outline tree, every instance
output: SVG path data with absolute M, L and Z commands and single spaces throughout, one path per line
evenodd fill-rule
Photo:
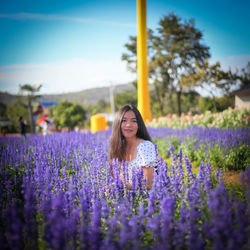
M 179 116 L 181 113 L 181 96 L 183 92 L 183 86 L 181 82 L 182 76 L 196 71 L 195 64 L 197 62 L 201 65 L 203 65 L 205 59 L 210 57 L 209 48 L 201 43 L 202 33 L 195 26 L 194 20 L 182 22 L 181 18 L 172 13 L 160 20 L 160 27 L 157 29 L 160 36 L 156 36 L 153 42 L 153 46 L 156 51 L 155 56 L 153 61 L 156 69 L 159 69 L 160 75 L 158 79 L 162 81 L 167 81 L 171 91 L 177 93 L 177 105 Z
M 24 121 L 27 121 L 29 117 L 28 113 L 28 109 L 26 104 L 22 102 L 21 98 L 18 96 L 16 100 L 13 104 L 9 104 L 7 105 L 6 114 L 8 118 L 11 122 L 12 124 L 12 128 L 10 128 L 10 131 L 13 132 L 17 132 L 19 128 L 19 117 L 22 116 Z
M 132 72 L 135 73 L 137 73 L 137 37 L 135 36 L 129 36 L 129 42 L 124 45 L 127 50 L 127 53 L 123 53 L 121 58 L 122 60 L 127 62 L 127 69 Z M 149 78 L 153 78 L 152 77 L 153 70 L 151 62 L 151 58 L 153 55 L 153 45 L 152 47 L 153 32 L 151 29 L 147 29 L 147 48 L 148 56 Z M 131 82 L 133 86 L 137 89 L 137 79 Z
M 223 82 L 223 94 L 230 95 L 233 87 L 240 88 L 245 88 L 245 87 L 250 85 L 250 62 L 248 62 L 245 68 L 243 68 L 239 71 L 238 67 L 237 69 L 233 72 L 230 67 L 229 70 L 221 73 L 223 73 L 223 76 L 222 74 Z
M 238 73 L 233 73 L 230 68 L 227 72 L 222 70 L 219 61 L 211 65 L 209 63 L 207 59 L 203 65 L 196 63 L 196 72 L 183 76 L 181 80 L 183 86 L 189 85 L 190 86 L 198 86 L 205 90 L 209 93 L 212 98 L 213 106 L 215 112 L 218 106 L 216 96 L 223 95 L 229 95 L 231 90 L 232 86 L 236 85 L 239 78 Z
M 246 66 L 246 67 L 241 70 L 241 74 L 238 77 L 239 81 L 240 79 L 241 87 L 242 87 L 246 86 L 250 84 L 250 61 L 249 61 Z
M 201 111 L 202 113 L 207 111 L 220 112 L 224 110 L 234 106 L 234 100 L 233 96 L 226 96 L 211 98 L 213 97 L 204 97 L 200 96 L 199 99 L 199 101 L 197 107 L 200 113 Z
M 168 90 L 168 82 L 158 82 L 157 79 L 157 71 L 155 68 L 153 61 L 154 52 L 153 43 L 153 32 L 150 28 L 147 31 L 147 41 L 148 61 L 149 75 L 150 82 L 154 83 L 155 90 L 151 94 L 150 92 L 151 98 L 152 101 L 152 97 L 154 101 L 153 103 L 151 100 L 151 105 L 152 107 L 152 103 L 156 106 L 162 111 L 160 111 L 161 115 L 163 113 L 164 103 L 164 98 Z M 137 72 L 137 37 L 135 36 L 130 36 L 129 38 L 129 42 L 124 45 L 127 50 L 127 53 L 123 53 L 122 56 L 122 60 L 126 61 L 127 63 L 127 69 L 132 72 L 135 73 Z M 137 89 L 137 79 L 131 82 L 133 86 Z M 155 102 L 156 100 L 157 104 Z
M 160 20 L 156 36 L 150 29 L 148 37 L 148 44 L 149 52 L 148 56 L 149 60 L 149 75 L 154 85 L 156 98 L 160 104 L 161 114 L 164 111 L 165 97 L 167 93 L 171 104 L 173 106 L 172 96 L 175 92 L 177 95 L 177 101 L 178 113 L 181 114 L 181 96 L 184 90 L 184 88 L 181 81 L 183 76 L 195 72 L 195 64 L 196 62 L 203 66 L 204 60 L 210 57 L 209 48 L 201 43 L 203 34 L 195 27 L 194 20 L 191 20 L 183 22 L 177 15 L 171 13 Z M 131 43 L 124 45 L 129 50 L 130 54 L 123 54 L 121 59 L 127 61 L 128 69 L 134 72 L 136 71 L 134 67 L 134 60 L 132 60 L 132 55 L 136 56 L 136 37 L 130 37 Z
M 124 91 L 120 93 L 116 93 L 114 97 L 116 110 L 118 110 L 123 106 L 127 104 L 137 105 L 137 96 L 136 91 L 132 90 L 124 90 Z
M 0 117 L 6 117 L 6 113 L 7 107 L 4 103 L 0 102 Z
M 99 99 L 101 100 L 98 100 L 96 104 L 87 106 L 86 109 L 86 111 L 90 114 L 94 115 L 98 113 L 110 113 L 111 111 L 110 102 L 107 101 L 103 99 Z
M 41 95 L 37 95 L 36 92 L 39 92 L 42 86 L 41 84 L 37 86 L 35 85 L 26 84 L 22 85 L 19 85 L 19 90 L 21 94 L 26 93 L 26 97 L 27 101 L 28 109 L 29 116 L 30 126 L 31 133 L 35 133 L 35 129 L 33 117 L 32 104 L 33 101 L 38 98 L 42 96 Z
M 66 100 L 62 100 L 59 104 L 59 105 L 55 107 L 54 112 L 53 120 L 56 126 L 59 127 L 72 129 L 76 126 L 81 125 L 86 119 L 86 112 L 82 106 L 76 103 L 72 103 Z

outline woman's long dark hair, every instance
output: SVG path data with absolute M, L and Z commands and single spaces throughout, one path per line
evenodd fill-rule
M 136 135 L 137 137 L 142 139 L 151 141 L 151 138 L 148 132 L 141 115 L 137 108 L 133 105 L 128 104 L 124 106 L 117 112 L 112 128 L 112 133 L 110 139 L 110 143 L 109 158 L 110 160 L 114 159 L 118 159 L 120 161 L 124 160 L 125 154 L 126 142 L 124 136 L 122 135 L 121 126 L 122 120 L 125 113 L 131 110 L 133 111 L 136 117 L 137 122 L 138 126 L 138 130 Z

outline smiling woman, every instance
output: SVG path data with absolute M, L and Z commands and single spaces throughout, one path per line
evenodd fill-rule
M 128 187 L 131 187 L 132 173 L 138 172 L 142 166 L 143 172 L 143 179 L 147 179 L 147 187 L 151 188 L 153 181 L 154 174 L 158 161 L 158 155 L 156 147 L 152 142 L 143 120 L 140 113 L 136 107 L 132 105 L 125 105 L 119 110 L 117 114 L 112 128 L 112 132 L 110 140 L 110 148 L 109 155 L 110 161 L 118 159 L 120 163 L 123 162 L 128 165 Z M 123 177 L 120 178 L 123 180 Z

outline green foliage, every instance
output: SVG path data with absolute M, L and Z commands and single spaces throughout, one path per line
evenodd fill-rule
M 196 66 L 194 71 L 190 72 L 182 77 L 182 81 L 184 85 L 190 85 L 202 87 L 204 89 L 212 96 L 214 110 L 217 111 L 216 103 L 215 99 L 218 92 L 225 94 L 229 94 L 230 92 L 230 88 L 234 85 L 236 85 L 238 76 L 230 70 L 226 72 L 222 70 L 219 61 L 214 64 L 210 65 L 208 61 L 209 60 L 205 60 L 203 64 L 202 64 L 195 62 Z
M 170 146 L 168 142 L 170 141 L 165 138 L 160 139 L 156 138 L 153 138 L 154 141 L 157 145 L 159 155 L 165 159 L 168 157 L 168 152 L 169 146 Z
M 200 97 L 197 106 L 199 111 L 203 112 L 207 111 L 216 112 L 216 111 L 221 112 L 229 108 L 234 106 L 234 98 L 233 96 L 229 96 L 225 95 L 227 96 L 217 97 L 212 98 L 210 97 Z
M 206 59 L 210 57 L 209 48 L 202 43 L 201 44 L 202 34 L 195 26 L 194 20 L 183 21 L 182 19 L 173 13 L 170 14 L 162 18 L 159 23 L 160 24 L 158 31 L 159 36 L 154 37 L 153 44 L 156 52 L 153 57 L 154 70 L 157 73 L 154 82 L 156 91 L 159 91 L 158 99 L 163 95 L 163 91 L 166 92 L 166 88 L 167 86 L 171 93 L 177 93 L 181 97 L 184 89 L 194 86 L 187 83 L 183 86 L 182 77 L 187 73 L 195 71 L 194 63 L 199 61 L 199 64 L 203 65 Z M 178 113 L 181 114 L 181 98 L 177 98 Z
M 6 115 L 6 111 L 7 107 L 4 103 L 0 102 L 0 117 L 5 117 Z
M 36 99 L 42 96 L 36 93 L 39 92 L 42 86 L 40 83 L 40 85 L 36 85 L 24 84 L 23 85 L 19 85 L 19 91 L 21 94 L 26 93 L 27 106 L 28 110 L 29 118 L 29 122 L 31 133 L 35 133 L 35 127 L 33 117 L 32 102 Z
M 190 91 L 188 92 L 183 94 L 182 97 L 182 101 L 183 105 L 182 106 L 182 110 L 184 113 L 193 112 L 197 112 L 197 108 L 196 108 L 198 104 L 200 97 L 200 95 L 195 91 Z
M 157 145 L 159 155 L 165 159 L 171 157 L 170 152 L 170 148 L 171 146 L 174 150 L 174 152 L 177 156 L 181 147 L 181 142 L 180 144 L 181 139 L 177 136 L 170 136 L 166 138 L 160 138 L 162 139 L 157 138 L 153 138 L 154 141 Z
M 229 108 L 230 107 L 234 107 L 234 101 L 235 103 L 234 96 L 224 96 L 216 98 L 216 104 L 218 113 L 219 112 L 221 112 Z
M 229 184 L 225 184 L 225 188 L 227 189 L 229 195 L 234 194 L 234 197 L 236 197 L 240 199 L 241 200 L 246 200 L 246 191 L 243 186 L 238 184 L 228 183 Z
M 210 97 L 200 97 L 198 103 L 198 110 L 200 110 L 202 112 L 209 111 L 213 111 L 213 109 L 214 107 Z
M 165 159 L 170 157 L 169 149 L 171 145 L 174 149 L 174 153 L 177 155 L 182 148 L 182 154 L 187 156 L 194 166 L 199 166 L 204 158 L 206 162 L 210 162 L 214 168 L 220 168 L 224 170 L 233 170 L 237 171 L 241 170 L 245 170 L 247 166 L 250 166 L 250 146 L 244 144 L 243 146 L 237 147 L 232 148 L 229 152 L 225 153 L 225 150 L 223 146 L 221 147 L 217 144 L 208 145 L 202 142 L 197 149 L 196 145 L 197 139 L 187 137 L 186 141 L 181 142 L 180 138 L 176 136 L 170 136 L 163 138 L 159 139 L 157 138 L 153 138 L 154 142 L 157 144 L 159 155 Z
M 127 90 L 120 93 L 116 93 L 114 97 L 115 107 L 117 111 L 119 109 L 126 104 L 132 104 L 136 106 L 137 104 L 137 94 L 135 90 Z
M 217 144 L 210 146 L 209 151 L 209 159 L 212 166 L 219 168 L 224 168 L 222 167 L 228 165 L 226 164 L 225 163 L 225 159 L 222 151 L 222 147 L 221 149 Z M 237 149 L 232 149 L 235 150 Z
M 27 124 L 28 118 L 29 120 L 27 105 L 22 102 L 20 97 L 19 96 L 13 104 L 11 104 L 7 105 L 6 114 L 8 118 L 11 121 L 12 125 L 13 123 L 12 128 L 9 128 L 9 132 L 19 132 L 19 120 L 18 122 L 19 116 L 22 116 L 25 123 Z
M 208 47 L 201 43 L 202 33 L 195 26 L 194 20 L 183 21 L 182 19 L 173 13 L 170 13 L 160 19 L 156 34 L 152 30 L 148 30 L 148 42 L 149 76 L 152 80 L 154 87 L 153 95 L 155 96 L 155 100 L 158 104 L 157 107 L 161 115 L 163 115 L 166 104 L 165 100 L 168 98 L 170 102 L 170 107 L 173 108 L 174 104 L 172 99 L 172 95 L 178 92 L 179 96 L 183 94 L 185 89 L 192 87 L 189 83 L 183 86 L 182 79 L 184 72 L 191 72 L 195 71 L 195 61 L 202 65 L 206 59 L 210 56 Z M 128 52 L 122 55 L 122 60 L 126 61 L 129 70 L 136 73 L 136 37 L 130 36 L 130 41 L 125 46 Z M 178 112 L 181 112 L 181 105 L 182 98 L 176 100 L 178 105 Z
M 24 84 L 23 85 L 19 85 L 19 88 L 20 92 L 27 92 L 28 99 L 33 99 L 38 97 L 42 97 L 39 95 L 35 95 L 36 92 L 39 92 L 42 86 L 41 84 L 36 86 L 37 85 Z
M 94 115 L 98 113 L 110 113 L 111 111 L 110 103 L 104 100 L 105 99 L 100 99 L 95 105 L 91 105 L 87 107 L 86 108 L 87 111 L 92 115 Z
M 172 100 L 170 100 L 168 96 L 165 97 L 164 102 L 163 112 L 161 112 L 161 108 L 156 96 L 154 93 L 154 91 L 150 91 L 150 102 L 151 110 L 152 114 L 156 117 L 160 117 L 162 114 L 173 114 L 177 112 L 177 108 L 176 105 L 172 106 L 171 101 L 176 104 L 177 100 L 177 95 L 175 94 L 172 95 Z M 198 93 L 194 91 L 190 91 L 181 95 L 182 110 L 185 114 L 191 111 L 194 113 L 199 111 L 198 106 L 199 100 L 203 98 Z
M 74 103 L 69 102 L 66 100 L 62 100 L 59 104 L 59 105 L 55 107 L 53 119 L 54 122 L 57 127 L 73 129 L 74 127 L 78 125 L 82 125 L 83 123 L 86 119 L 86 112 L 81 105 Z
M 240 82 L 242 87 L 246 86 L 250 84 L 250 62 L 249 60 L 245 68 L 241 69 L 241 74 L 240 72 L 238 79 L 239 77 Z
M 247 166 L 250 166 L 250 148 L 249 146 L 244 144 L 239 147 L 231 149 L 229 153 L 225 156 L 223 163 L 223 168 L 226 170 L 239 170 L 246 169 Z
M 234 101 L 233 97 L 228 97 L 232 86 L 246 86 L 250 80 L 250 61 L 245 68 L 241 72 L 223 71 L 219 62 L 209 65 L 208 58 L 210 57 L 209 48 L 202 41 L 203 34 L 195 25 L 194 19 L 184 21 L 179 17 L 172 13 L 160 18 L 156 33 L 152 30 L 148 29 L 147 44 L 148 42 L 148 57 L 149 77 L 154 87 L 150 94 L 151 98 L 151 109 L 153 114 L 158 117 L 168 113 L 177 113 L 186 112 L 199 108 L 200 113 L 209 110 L 215 112 L 221 111 L 234 105 Z M 129 42 L 125 44 L 126 52 L 122 54 L 122 60 L 126 61 L 128 69 L 132 72 L 137 72 L 137 59 L 136 36 L 129 36 Z M 182 98 L 184 94 L 192 92 L 197 85 L 210 94 L 211 98 L 200 99 L 199 105 L 197 98 L 189 99 Z M 228 95 L 221 98 L 215 96 L 219 93 Z
M 181 145 L 183 155 L 186 155 L 190 161 L 194 162 L 195 161 L 198 159 L 197 154 L 197 152 L 195 148 L 195 144 L 197 140 L 196 138 L 188 138 L 186 141 L 186 143 Z M 196 166 L 200 164 L 195 164 Z

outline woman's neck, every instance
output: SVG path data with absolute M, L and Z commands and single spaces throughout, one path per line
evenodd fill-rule
M 126 147 L 129 148 L 130 148 L 137 144 L 138 138 L 137 137 L 134 137 L 130 138 L 126 138 Z

